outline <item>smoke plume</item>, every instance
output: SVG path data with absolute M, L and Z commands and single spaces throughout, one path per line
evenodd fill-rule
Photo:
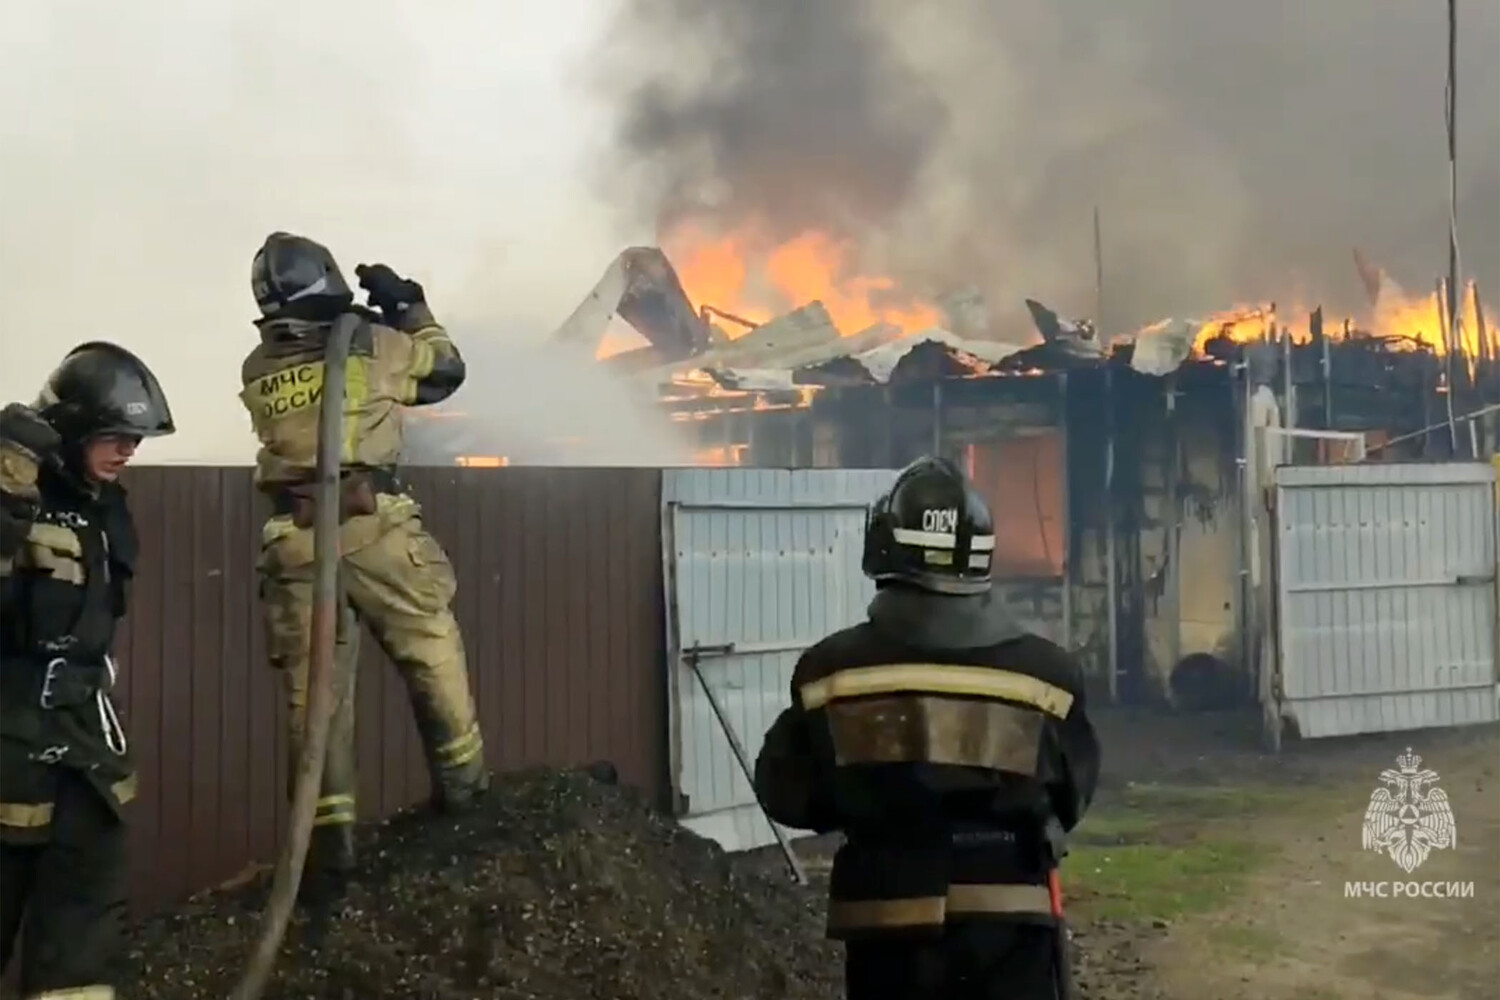
M 247 462 L 254 455 L 255 440 L 238 396 L 240 361 L 256 342 L 248 266 L 258 244 L 273 229 L 303 233 L 328 244 L 351 279 L 355 263 L 382 260 L 418 280 L 465 355 L 482 360 L 492 341 L 539 340 L 565 318 L 619 248 L 580 176 L 599 112 L 567 91 L 567 73 L 587 54 L 591 0 L 554 0 L 545 10 L 471 0 L 421 6 L 399 0 L 334 0 L 275 11 L 262 0 L 153 0 L 145 5 L 97 0 L 0 0 L 0 400 L 31 399 L 67 347 L 92 338 L 116 341 L 140 354 L 164 382 L 179 433 L 145 445 L 140 461 Z M 500 394 L 518 398 L 513 376 L 476 361 L 451 408 L 485 407 Z M 572 398 L 568 420 L 578 434 L 609 432 L 630 420 L 608 410 L 610 396 Z M 535 462 L 561 459 L 532 449 Z M 539 391 L 518 397 L 541 406 Z
M 1023 296 L 1042 298 L 1075 315 L 1094 312 L 1092 212 L 1101 209 L 1106 279 L 1105 325 L 1116 332 L 1167 314 L 1191 314 L 1249 300 L 1293 297 L 1353 311 L 1362 301 L 1350 250 L 1357 245 L 1411 288 L 1423 288 L 1446 267 L 1447 185 L 1444 109 L 1447 31 L 1443 5 L 1328 0 L 1317 4 L 1076 0 L 952 0 L 924 5 L 885 0 L 618 0 L 617 16 L 601 46 L 601 80 L 616 97 L 616 132 L 605 187 L 664 229 L 689 219 L 732 225 L 751 217 L 769 219 L 783 234 L 807 225 L 857 240 L 870 258 L 925 292 L 975 282 L 1001 313 L 1021 317 Z M 1466 273 L 1486 289 L 1500 289 L 1500 124 L 1491 94 L 1500 93 L 1500 7 L 1488 0 L 1459 0 L 1460 233 Z
M 453 465 L 456 458 L 502 456 L 514 465 L 540 465 L 640 467 L 690 465 L 693 461 L 693 445 L 655 402 L 654 387 L 626 382 L 595 362 L 590 351 L 539 342 L 523 337 L 475 336 L 461 324 L 451 330 L 456 341 L 470 345 L 465 356 L 470 369 L 484 373 L 481 391 L 469 391 L 447 403 L 408 415 L 404 465 Z

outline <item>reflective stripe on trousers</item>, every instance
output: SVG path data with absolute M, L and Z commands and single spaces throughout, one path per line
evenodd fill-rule
M 828 914 L 829 932 L 860 929 L 895 928 L 942 925 L 949 915 L 1008 914 L 1051 917 L 1050 890 L 1044 885 L 994 884 L 953 884 L 944 896 L 870 900 L 830 900 Z

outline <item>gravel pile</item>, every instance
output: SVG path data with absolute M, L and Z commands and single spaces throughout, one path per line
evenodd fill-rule
M 682 1000 L 838 997 L 842 974 L 839 949 L 821 940 L 822 896 L 762 867 L 735 866 L 719 847 L 650 810 L 636 793 L 576 771 L 518 775 L 499 782 L 482 810 L 455 820 L 415 814 L 372 826 L 361 834 L 362 867 L 340 913 L 321 927 L 300 915 L 290 930 L 268 1000 L 400 997 L 415 1000 L 592 1000 Z M 124 995 L 141 1000 L 195 1000 L 226 995 L 250 950 L 267 887 L 209 894 L 137 928 Z
M 795 887 L 772 855 L 732 857 L 653 811 L 637 793 L 601 779 L 599 770 L 513 775 L 499 782 L 482 809 L 458 819 L 412 814 L 361 830 L 361 869 L 339 913 L 325 921 L 297 915 L 266 1000 L 371 1000 L 380 996 L 430 1000 L 834 1000 L 842 997 L 842 951 L 822 938 L 825 884 Z M 129 975 L 121 992 L 134 1000 L 201 1000 L 226 996 L 251 949 L 267 887 L 262 883 L 204 895 L 135 928 Z M 1147 975 L 1125 928 L 1080 928 L 1080 997 L 1144 997 Z M 814 874 L 827 866 L 811 860 Z

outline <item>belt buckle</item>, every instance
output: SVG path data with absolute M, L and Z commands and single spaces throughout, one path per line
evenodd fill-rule
M 64 658 L 58 657 L 48 662 L 44 675 L 42 688 L 39 700 L 40 707 L 47 711 L 56 708 L 54 686 L 58 679 L 60 671 L 67 666 L 67 662 Z
M 68 753 L 71 747 L 65 743 L 48 747 L 35 756 L 36 761 L 46 764 L 58 764 Z

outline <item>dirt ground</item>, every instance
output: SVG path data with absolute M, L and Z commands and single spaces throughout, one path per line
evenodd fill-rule
M 1277 758 L 1257 752 L 1253 721 L 1236 717 L 1105 714 L 1098 721 L 1107 761 L 1096 806 L 1080 827 L 1064 869 L 1082 1000 L 1500 1000 L 1500 728 L 1292 744 Z M 731 857 L 652 812 L 635 795 L 581 771 L 507 778 L 483 814 L 461 821 L 407 817 L 363 831 L 364 868 L 336 918 L 295 924 L 271 1000 L 399 995 L 417 1000 L 632 1000 L 834 1000 L 842 995 L 841 954 L 820 937 L 829 844 L 800 842 L 814 886 L 791 886 L 776 849 Z M 223 994 L 249 947 L 264 887 L 252 885 L 207 895 L 136 928 L 131 975 L 121 995 L 144 1000 L 191 1000 Z M 1411 876 L 1361 845 L 1360 822 L 1379 776 L 1407 746 L 1422 755 L 1451 799 L 1458 832 L 1456 849 L 1437 851 Z M 1475 881 L 1469 899 L 1350 899 L 1345 881 Z
M 1493 1000 L 1500 997 L 1500 728 L 1408 733 L 1290 744 L 1279 758 L 1256 752 L 1252 720 L 1218 716 L 1172 717 L 1111 715 L 1099 722 L 1110 763 L 1096 810 L 1081 827 L 1067 873 L 1087 948 L 1090 922 L 1099 922 L 1111 947 L 1141 957 L 1142 967 L 1129 983 L 1113 983 L 1106 996 L 1230 1000 Z M 1409 876 L 1384 855 L 1362 849 L 1360 825 L 1379 776 L 1408 746 L 1435 772 L 1452 805 L 1457 835 L 1454 849 L 1436 851 Z M 1474 882 L 1471 898 L 1346 898 L 1345 883 L 1377 881 Z

